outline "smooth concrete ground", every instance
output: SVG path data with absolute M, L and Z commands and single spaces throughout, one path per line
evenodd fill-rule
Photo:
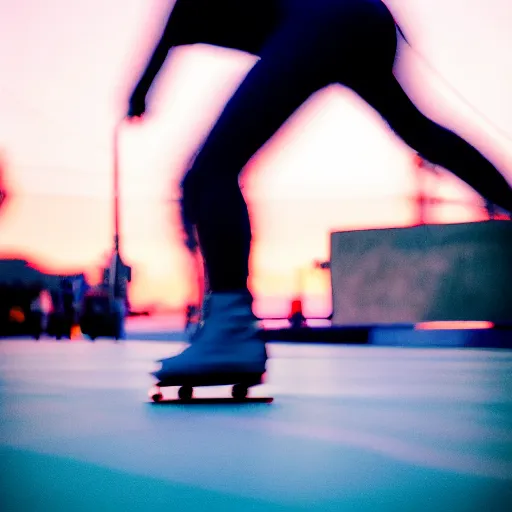
M 398 348 L 271 344 L 267 384 L 255 389 L 253 395 L 275 397 L 273 404 L 160 405 L 148 403 L 147 392 L 153 382 L 149 374 L 154 360 L 181 351 L 182 344 L 144 341 L 115 342 L 0 340 L 0 511 L 134 511 L 157 510 L 180 511 L 431 511 L 512 511 L 512 351 L 402 349 Z M 199 388 L 199 396 L 229 396 L 229 388 Z

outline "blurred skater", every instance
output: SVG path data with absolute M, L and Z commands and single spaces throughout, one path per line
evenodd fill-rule
M 350 88 L 376 110 L 403 141 L 428 161 L 446 168 L 468 184 L 487 200 L 510 212 L 512 208 L 512 189 L 495 167 L 478 151 L 460 137 L 424 116 L 409 99 L 393 75 L 393 68 L 397 46 L 397 27 L 387 7 L 379 0 L 178 0 L 152 56 L 129 101 L 128 117 L 138 117 L 145 113 L 147 95 L 171 48 L 182 45 L 203 43 L 245 51 L 260 57 L 226 105 L 182 182 L 184 217 L 188 243 L 194 247 L 197 241 L 205 262 L 210 294 L 203 324 L 194 343 L 178 356 L 164 360 L 157 377 L 229 372 L 264 373 L 267 358 L 264 343 L 259 340 L 252 308 L 252 298 L 247 286 L 251 235 L 248 211 L 238 183 L 239 174 L 249 160 L 312 94 L 330 84 L 339 83 Z

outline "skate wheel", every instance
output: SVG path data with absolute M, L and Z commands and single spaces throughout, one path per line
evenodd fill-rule
M 163 395 L 161 392 L 159 387 L 157 386 L 155 387 L 154 387 L 150 390 L 149 395 L 150 399 L 154 402 L 159 402 L 163 399 Z
M 178 393 L 178 397 L 182 400 L 191 400 L 193 395 L 193 388 L 190 386 L 183 386 L 179 388 Z
M 232 396 L 234 399 L 241 400 L 247 398 L 248 392 L 248 387 L 245 385 L 241 384 L 237 384 L 233 386 L 232 391 Z

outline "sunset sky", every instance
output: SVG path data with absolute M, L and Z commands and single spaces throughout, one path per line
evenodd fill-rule
M 113 131 L 126 110 L 126 99 L 151 50 L 173 1 L 165 0 L 0 0 L 0 151 L 7 163 L 7 182 L 12 196 L 0 217 L 0 254 L 26 258 L 51 271 L 93 271 L 103 263 L 112 246 L 111 184 Z M 248 164 L 244 192 L 250 204 L 254 225 L 253 290 L 257 298 L 285 297 L 295 292 L 297 271 L 311 267 L 312 260 L 329 257 L 329 231 L 338 229 L 408 225 L 414 213 L 405 196 L 414 192 L 413 154 L 357 96 L 341 87 L 331 87 L 315 95 Z M 186 300 L 194 284 L 180 240 L 176 206 L 177 183 L 191 155 L 217 117 L 226 99 L 255 62 L 254 56 L 200 45 L 173 50 L 154 89 L 146 122 L 121 129 L 123 255 L 134 270 L 132 301 L 136 307 L 159 303 L 174 307 Z M 426 114 L 458 132 L 488 156 L 512 180 L 512 1 L 508 0 L 385 0 L 416 51 L 401 45 L 396 73 L 409 94 Z M 303 270 L 313 312 L 328 313 L 330 298 L 328 275 Z M 431 221 L 461 221 L 481 218 L 478 209 L 445 206 L 432 213 Z M 447 174 L 437 190 L 448 197 L 479 202 L 471 191 Z

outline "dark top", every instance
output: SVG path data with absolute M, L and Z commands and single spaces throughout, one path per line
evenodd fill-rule
M 168 49 L 173 46 L 202 43 L 245 51 L 257 55 L 260 51 L 264 41 L 277 22 L 282 0 L 177 0 L 176 4 L 171 13 L 162 38 L 163 45 Z

